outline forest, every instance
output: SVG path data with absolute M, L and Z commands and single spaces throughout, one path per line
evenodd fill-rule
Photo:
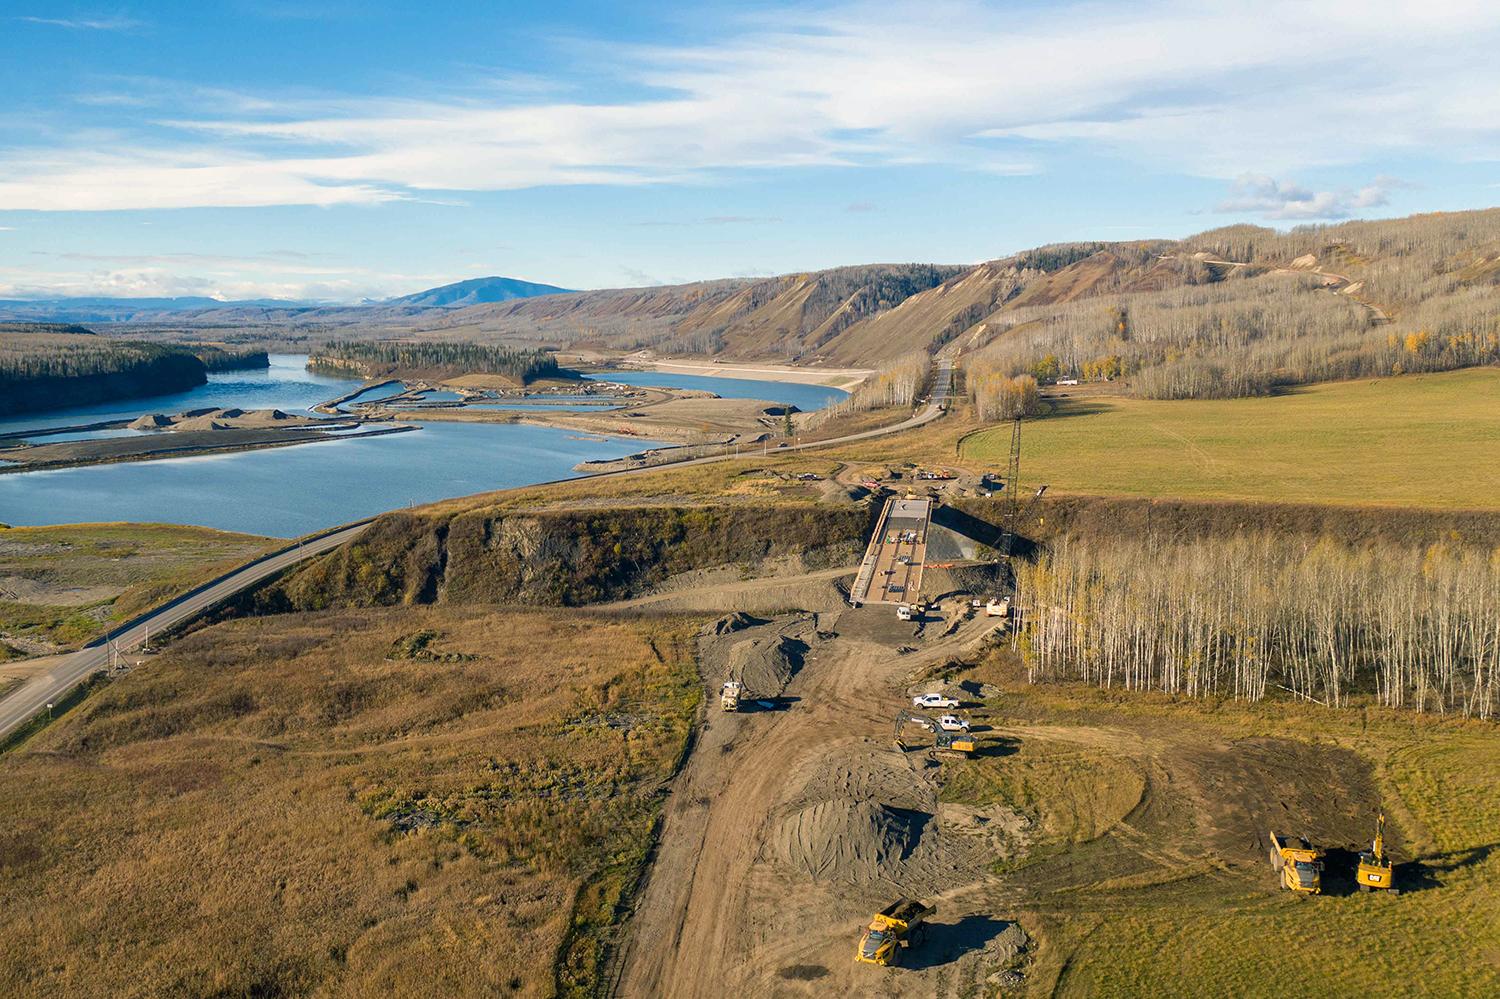
M 58 408 L 138 395 L 180 391 L 206 382 L 205 364 L 188 348 L 106 338 L 81 330 L 77 332 L 33 332 L 33 328 L 16 325 L 0 329 L 0 415 Z
M 472 343 L 373 341 L 333 341 L 320 348 L 309 358 L 309 366 L 359 371 L 366 377 L 375 377 L 420 374 L 429 377 L 470 373 L 503 375 L 524 382 L 559 375 L 560 370 L 553 355 L 545 350 L 518 348 Z
M 196 344 L 191 347 L 193 352 L 210 372 L 264 368 L 269 366 L 269 358 L 267 350 L 247 347 L 235 347 L 207 344 Z
M 1013 637 L 1033 681 L 1079 680 L 1099 685 L 1190 696 L 1258 700 L 1276 691 L 1337 707 L 1365 695 L 1381 705 L 1494 719 L 1500 696 L 1500 551 L 1448 542 L 1424 547 L 1385 542 L 1356 547 L 1325 538 L 1309 542 L 1280 534 L 1265 533 L 1181 542 L 1117 537 L 1102 543 L 1063 539 L 1017 570 L 1018 595 L 1026 626 Z

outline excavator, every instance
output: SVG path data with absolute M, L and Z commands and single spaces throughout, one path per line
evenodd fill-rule
M 904 753 L 907 748 L 902 739 L 904 727 L 908 724 L 913 724 L 933 734 L 933 746 L 929 753 L 936 760 L 947 760 L 967 759 L 977 748 L 977 742 L 967 730 L 955 731 L 942 731 L 937 720 L 928 715 L 902 709 L 895 718 L 893 737 L 897 748 Z
M 1377 818 L 1376 830 L 1371 849 L 1360 853 L 1356 876 L 1356 883 L 1361 891 L 1382 890 L 1390 890 L 1394 895 L 1399 893 L 1394 881 L 1393 864 L 1384 848 L 1384 816 L 1382 812 Z
M 926 920 L 935 913 L 935 907 L 914 899 L 900 898 L 874 915 L 861 936 L 855 955 L 858 962 L 888 966 L 898 964 L 902 948 L 921 944 L 926 934 Z
M 1285 836 L 1271 830 L 1270 834 L 1271 846 L 1270 852 L 1272 866 L 1279 872 L 1282 888 L 1301 894 L 1314 895 L 1321 893 L 1321 879 L 1323 850 L 1313 846 L 1307 838 Z

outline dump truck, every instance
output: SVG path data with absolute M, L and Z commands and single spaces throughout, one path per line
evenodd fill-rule
M 1273 868 L 1279 872 L 1282 888 L 1301 894 L 1320 894 L 1323 850 L 1314 847 L 1306 837 L 1289 837 L 1270 831 L 1271 844 L 1270 855 Z
M 910 946 L 918 946 L 925 937 L 927 919 L 935 913 L 935 908 L 915 899 L 900 898 L 875 914 L 861 936 L 856 952 L 856 961 L 884 966 L 898 965 L 902 950 Z
M 1394 881 L 1394 865 L 1385 852 L 1383 832 L 1385 817 L 1381 814 L 1377 816 L 1376 830 L 1371 849 L 1360 853 L 1356 876 L 1356 883 L 1361 891 L 1388 890 L 1395 894 L 1399 893 Z
M 727 680 L 721 689 L 721 709 L 726 712 L 738 711 L 744 691 L 743 684 L 736 680 Z

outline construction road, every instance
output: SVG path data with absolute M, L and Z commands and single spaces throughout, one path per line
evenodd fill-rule
M 160 634 L 191 619 L 232 596 L 259 583 L 302 560 L 336 548 L 364 531 L 368 520 L 305 541 L 234 570 L 136 620 L 124 630 L 109 636 L 115 648 L 122 652 L 136 648 L 151 631 Z M 4 738 L 52 704 L 60 702 L 75 686 L 108 665 L 111 655 L 110 643 L 102 640 L 75 653 L 55 657 L 55 663 L 45 672 L 33 677 L 0 701 L 0 740 Z M 952 360 L 940 357 L 934 365 L 934 390 L 926 408 L 901 423 L 840 437 L 779 448 L 778 453 L 807 450 L 883 436 L 925 425 L 942 415 L 951 396 Z M 683 461 L 530 484 L 520 488 L 642 473 L 680 465 L 700 465 L 738 457 L 734 452 Z

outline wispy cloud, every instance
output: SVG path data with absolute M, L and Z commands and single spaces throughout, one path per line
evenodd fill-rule
M 16 20 L 34 24 L 57 27 L 73 30 L 126 31 L 141 27 L 144 23 L 139 20 L 121 15 L 97 17 L 64 17 L 16 16 Z
M 1215 211 L 1223 213 L 1254 213 L 1267 220 L 1303 221 L 1345 219 L 1367 209 L 1383 206 L 1389 203 L 1388 191 L 1407 185 L 1394 178 L 1381 177 L 1358 189 L 1315 191 L 1292 182 L 1277 180 L 1269 176 L 1246 174 L 1232 182 L 1230 195 L 1215 207 Z
M 822 167 L 938 164 L 1005 175 L 1033 172 L 1080 153 L 1123 157 L 1170 171 L 1228 180 L 1243 174 L 1285 177 L 1312 167 L 1416 153 L 1456 159 L 1497 155 L 1500 135 L 1500 63 L 1500 6 L 1477 0 L 1325 0 L 1317 9 L 1317 30 L 1287 30 L 1311 16 L 1296 0 L 1269 0 L 1254 7 L 1161 0 L 1125 8 L 1078 2 L 1014 9 L 967 0 L 935 0 L 920 17 L 877 1 L 822 9 L 789 8 L 735 21 L 712 43 L 647 47 L 597 46 L 632 99 L 565 99 L 466 86 L 454 97 L 418 100 L 337 95 L 283 101 L 256 94 L 179 97 L 136 122 L 107 155 L 59 142 L 0 155 L 0 209 L 90 210 L 216 206 L 375 204 L 451 193 L 566 185 L 637 185 L 711 182 L 733 173 Z M 1358 193 L 1322 204 L 1271 192 L 1265 212 L 1359 208 Z M 103 96 L 127 108 L 129 89 Z

